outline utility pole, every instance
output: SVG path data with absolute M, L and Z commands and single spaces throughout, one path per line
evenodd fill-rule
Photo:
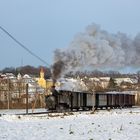
M 10 79 L 8 77 L 8 94 L 7 97 L 8 95 L 7 99 L 8 103 L 7 106 L 9 111 L 10 107 Z
M 28 114 L 28 84 L 26 84 L 26 114 Z

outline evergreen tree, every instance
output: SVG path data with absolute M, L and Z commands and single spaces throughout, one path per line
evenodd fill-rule
M 117 83 L 115 83 L 115 80 L 111 77 L 108 85 L 108 89 L 111 90 L 116 90 L 117 88 Z

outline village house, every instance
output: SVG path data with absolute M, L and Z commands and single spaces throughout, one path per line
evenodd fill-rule
M 1 74 L 0 79 L 0 99 L 1 107 L 4 106 L 4 108 L 11 108 L 12 106 L 12 109 L 15 105 L 16 103 L 16 106 L 20 106 L 21 104 L 25 104 L 26 102 L 26 84 L 28 84 L 28 100 L 30 104 L 34 99 L 35 101 L 36 96 L 39 95 L 44 94 L 45 91 L 44 88 L 40 87 L 36 81 L 35 80 L 35 79 L 26 74 L 22 76 L 20 73 L 17 76 L 17 78 L 14 74 L 10 73 L 5 73 L 7 74 Z

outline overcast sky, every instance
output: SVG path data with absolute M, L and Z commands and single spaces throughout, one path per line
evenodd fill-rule
M 94 22 L 100 25 L 102 29 L 106 30 L 111 33 L 116 33 L 119 31 L 127 34 L 133 37 L 140 31 L 140 0 L 77 0 L 0 0 L 0 25 L 10 32 L 13 36 L 21 42 L 27 47 L 51 65 L 52 65 L 53 61 L 53 53 L 56 48 L 64 48 L 68 46 L 78 32 L 83 32 L 86 26 Z M 23 49 L 20 47 L 4 33 L 0 29 L 0 69 L 3 69 L 5 67 L 27 65 L 27 64 L 35 66 L 44 65 L 44 64 L 29 54 Z

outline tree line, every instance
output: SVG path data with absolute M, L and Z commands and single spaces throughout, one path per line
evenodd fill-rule
M 45 75 L 45 77 L 46 79 L 51 77 L 51 72 L 50 68 L 48 68 L 44 66 L 35 67 L 30 65 L 25 65 L 27 66 L 17 67 L 18 68 L 11 67 L 7 67 L 0 71 L 0 72 L 4 74 L 7 73 L 13 73 L 15 75 L 19 74 L 17 73 L 23 74 L 21 75 L 28 74 L 34 76 L 38 76 L 40 72 L 40 69 L 43 68 Z
M 133 77 L 137 76 L 140 77 L 140 72 L 139 70 L 136 74 L 130 73 L 123 74 L 117 71 L 111 71 L 113 70 L 107 71 L 94 70 L 90 71 L 86 70 L 84 71 L 82 71 L 70 72 L 65 75 L 66 78 L 70 77 L 75 78 L 79 77 L 81 78 L 88 77 L 86 78 L 95 77 L 110 77 L 115 78 L 119 77 L 117 78 L 124 77 Z M 23 74 L 21 75 L 28 74 L 34 76 L 38 76 L 40 72 L 41 67 L 44 69 L 45 74 L 45 78 L 47 79 L 52 77 L 51 68 L 45 67 L 46 66 L 40 66 L 36 67 L 29 65 L 25 65 L 27 66 L 18 67 L 14 68 L 16 67 L 7 67 L 2 70 L 0 70 L 0 73 L 14 73 L 12 74 L 17 75 L 19 73 Z

